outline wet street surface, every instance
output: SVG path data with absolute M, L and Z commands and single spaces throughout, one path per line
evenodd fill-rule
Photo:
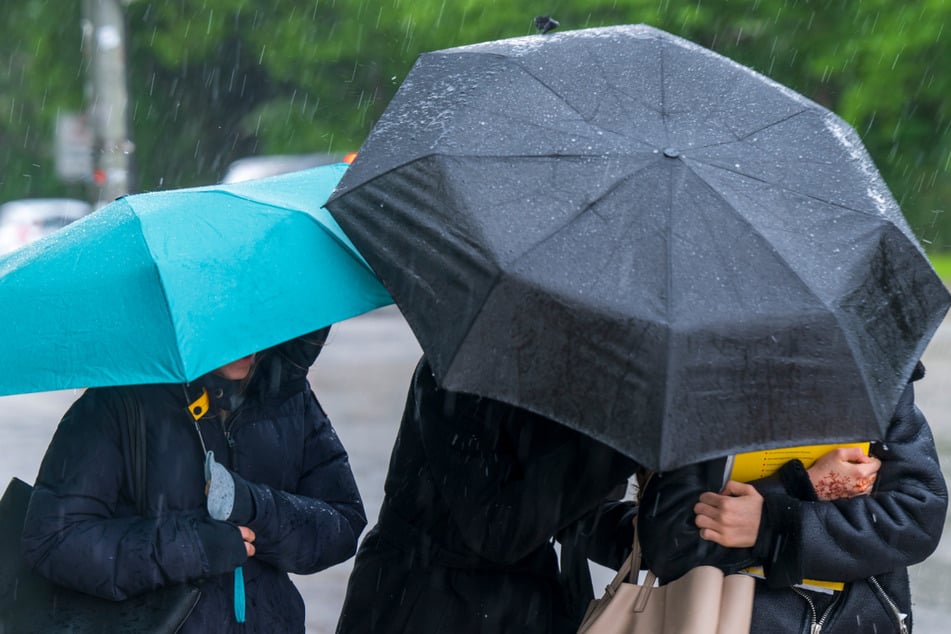
M 411 376 L 421 351 L 406 323 L 392 306 L 337 325 L 310 375 L 312 384 L 346 448 L 366 506 L 370 526 L 374 525 L 382 499 L 384 478 Z M 0 429 L 4 435 L 0 455 L 0 483 L 4 486 L 15 475 L 32 483 L 51 433 L 64 411 L 79 395 L 79 390 L 0 398 Z M 923 357 L 929 374 L 917 384 L 917 402 L 933 427 L 946 476 L 951 472 L 951 323 L 946 320 Z M 937 552 L 928 561 L 911 568 L 916 634 L 943 634 L 951 617 L 951 595 L 946 588 L 951 575 L 951 526 L 946 523 L 945 536 Z M 331 634 L 342 603 L 351 561 L 314 575 L 294 578 L 307 604 L 308 634 Z M 595 590 L 599 593 L 610 577 L 602 568 L 595 575 Z

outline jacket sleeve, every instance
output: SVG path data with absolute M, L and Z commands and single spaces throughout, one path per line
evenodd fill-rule
M 757 563 L 753 548 L 731 549 L 721 547 L 712 542 L 701 539 L 695 523 L 694 506 L 703 492 L 721 490 L 725 464 L 725 458 L 683 467 L 669 472 L 653 474 L 646 486 L 641 500 L 637 529 L 645 564 L 665 583 L 678 578 L 694 567 L 705 564 L 714 565 L 729 573 Z
M 359 537 L 367 522 L 363 505 L 346 452 L 331 424 L 310 389 L 301 394 L 304 420 L 300 474 L 293 490 L 283 490 L 263 484 L 250 482 L 233 473 L 239 486 L 247 486 L 253 499 L 253 517 L 246 523 L 256 534 L 256 558 L 284 571 L 299 574 L 313 573 L 346 560 L 355 553 Z
M 414 377 L 415 413 L 428 463 L 440 495 L 449 506 L 453 520 L 467 546 L 487 559 L 504 564 L 514 563 L 551 540 L 560 529 L 581 517 L 604 500 L 608 493 L 634 471 L 633 463 L 608 447 L 546 419 L 496 401 L 438 389 L 428 365 L 422 363 Z
M 922 562 L 938 545 L 947 509 L 947 490 L 939 465 L 931 432 L 921 412 L 914 406 L 913 386 L 909 385 L 901 398 L 881 449 L 882 465 L 873 495 L 827 502 L 817 501 L 811 487 L 803 483 L 804 471 L 796 478 L 793 468 L 784 467 L 779 477 L 753 483 L 764 496 L 764 508 L 758 540 L 752 549 L 727 549 L 701 539 L 694 523 L 693 506 L 703 490 L 717 490 L 716 461 L 688 467 L 656 477 L 645 493 L 640 530 L 644 556 L 654 570 L 665 582 L 677 578 L 696 565 L 713 564 L 729 572 L 754 564 L 763 564 L 770 587 L 786 587 L 807 578 L 853 581 Z
M 627 500 L 611 500 L 603 503 L 580 520 L 574 531 L 575 546 L 581 549 L 587 559 L 616 571 L 621 567 L 631 551 L 633 542 L 633 522 L 638 510 L 635 502 Z M 560 533 L 557 540 L 562 543 L 562 553 L 566 549 Z
M 941 536 L 948 503 L 946 484 L 940 468 L 933 436 L 925 419 L 914 403 L 914 388 L 909 384 L 900 400 L 884 443 L 878 446 L 882 464 L 873 494 L 831 502 L 774 500 L 767 496 L 767 513 L 779 506 L 788 507 L 791 524 L 798 527 L 798 534 L 775 562 L 767 561 L 767 579 L 772 586 L 796 583 L 804 577 L 853 581 L 921 562 L 936 549 Z M 776 517 L 770 521 L 772 535 L 767 541 L 772 544 L 784 540 L 786 530 Z
M 119 421 L 122 410 L 111 389 L 87 391 L 69 410 L 57 428 L 41 464 L 24 525 L 22 549 L 25 560 L 45 576 L 62 585 L 108 599 L 119 600 L 165 585 L 226 573 L 247 560 L 239 530 L 227 523 L 214 521 L 203 512 L 165 512 L 159 517 L 135 516 L 125 448 L 127 435 Z

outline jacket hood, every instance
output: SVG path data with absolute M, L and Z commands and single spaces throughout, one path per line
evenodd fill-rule
M 260 353 L 252 370 L 252 374 L 247 381 L 247 393 L 269 397 L 275 397 L 302 389 L 307 379 L 308 372 L 318 356 L 330 332 L 330 327 L 326 327 L 288 341 L 268 349 Z

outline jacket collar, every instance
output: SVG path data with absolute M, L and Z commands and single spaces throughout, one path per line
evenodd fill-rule
M 189 383 L 184 385 L 185 395 L 189 412 L 195 420 L 216 414 L 221 410 L 230 410 L 234 409 L 241 393 L 242 385 L 240 381 L 233 381 L 212 373 L 209 373 Z

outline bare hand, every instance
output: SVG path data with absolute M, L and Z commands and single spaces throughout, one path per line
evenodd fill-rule
M 878 458 L 866 455 L 860 447 L 836 448 L 821 456 L 807 471 L 818 498 L 823 501 L 849 498 L 871 494 L 881 462 Z
M 758 534 L 764 499 L 752 485 L 730 480 L 720 494 L 709 492 L 703 493 L 694 508 L 696 514 L 695 523 L 700 530 L 700 537 L 725 547 L 736 548 L 754 546 Z
M 253 544 L 256 537 L 255 533 L 249 528 L 241 525 L 239 528 L 246 550 L 247 555 L 250 559 L 255 553 L 255 548 Z

